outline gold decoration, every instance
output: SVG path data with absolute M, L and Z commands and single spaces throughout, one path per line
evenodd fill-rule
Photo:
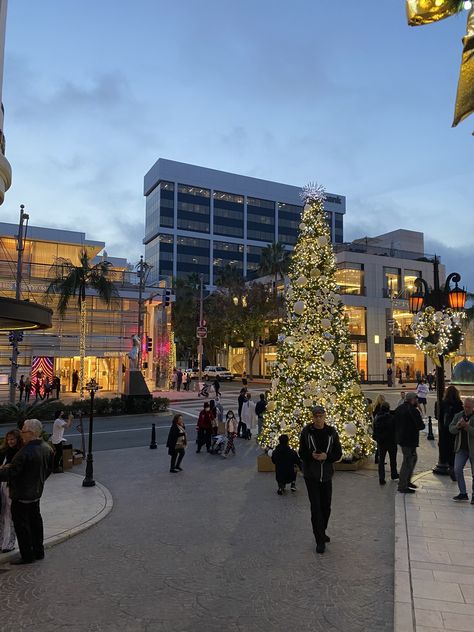
M 466 34 L 463 40 L 463 51 L 454 112 L 453 127 L 457 126 L 458 123 L 474 112 L 474 5 L 472 5 L 468 14 Z M 464 9 L 464 2 L 460 0 L 406 0 L 406 8 L 408 24 L 412 26 L 425 25 L 442 20 L 458 13 Z

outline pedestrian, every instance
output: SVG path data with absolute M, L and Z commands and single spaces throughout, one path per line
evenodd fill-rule
M 405 372 L 406 374 L 406 380 L 407 382 L 410 378 L 411 372 L 409 363 L 408 365 L 407 363 Z
M 234 440 L 237 435 L 237 422 L 234 415 L 233 411 L 229 410 L 226 415 L 226 428 L 227 444 L 223 456 L 226 458 L 230 451 L 235 455 L 236 453 L 235 447 Z
M 379 480 L 380 485 L 385 485 L 385 457 L 388 451 L 390 461 L 391 477 L 392 480 L 398 480 L 399 476 L 397 469 L 397 446 L 395 428 L 395 417 L 390 411 L 390 407 L 388 402 L 383 402 L 378 413 L 375 418 L 374 425 L 373 438 L 377 443 L 377 447 L 379 458 L 378 468 Z
M 29 401 L 30 399 L 31 389 L 32 387 L 31 380 L 30 376 L 27 376 L 25 380 L 25 401 Z
M 241 388 L 238 398 L 238 418 L 239 420 L 238 429 L 237 433 L 239 437 L 242 437 L 242 421 L 241 416 L 243 404 L 246 402 L 246 388 Z
M 212 425 L 208 402 L 204 402 L 203 408 L 200 412 L 196 428 L 197 432 L 197 440 L 196 438 L 197 448 L 196 453 L 200 453 L 202 447 L 205 443 L 207 452 L 210 452 L 211 441 L 212 431 Z
M 429 391 L 432 391 L 433 389 L 434 376 L 430 371 L 427 376 L 427 381 L 429 389 Z
M 221 395 L 220 390 L 220 383 L 219 378 L 217 375 L 213 383 L 214 390 L 216 399 L 219 399 L 220 395 Z
M 177 390 L 178 392 L 182 389 L 181 388 L 183 377 L 183 373 L 181 369 L 178 369 L 176 373 L 176 380 Z
M 292 492 L 296 492 L 296 481 L 297 469 L 302 469 L 301 461 L 296 451 L 289 446 L 289 436 L 283 433 L 279 438 L 279 443 L 273 451 L 271 457 L 272 461 L 275 465 L 275 474 L 278 487 L 277 492 L 281 496 L 284 492 L 287 484 L 289 484 Z
M 214 399 L 211 399 L 209 403 L 209 411 L 211 418 L 212 431 L 212 436 L 216 436 L 218 433 L 218 412 L 216 408 L 215 401 Z
M 38 400 L 40 397 L 42 400 L 41 393 L 41 379 L 37 376 L 35 380 L 35 386 L 34 384 L 35 394 L 35 400 Z
M 267 401 L 265 396 L 262 392 L 258 401 L 255 406 L 255 412 L 257 419 L 258 435 L 260 435 L 262 430 L 263 424 L 263 418 L 267 405 Z
M 416 381 L 419 385 L 420 382 L 422 382 L 422 375 L 420 370 L 418 369 L 417 368 L 415 375 Z
M 173 417 L 173 418 L 166 445 L 169 454 L 171 458 L 170 469 L 170 473 L 176 473 L 182 471 L 181 464 L 185 454 L 185 450 L 187 446 L 187 439 L 185 427 L 182 415 L 178 414 Z
M 255 426 L 256 417 L 255 412 L 255 403 L 251 399 L 251 394 L 246 392 L 246 401 L 243 403 L 241 413 L 242 430 L 242 434 L 243 438 L 250 440 L 252 435 L 252 430 Z
M 458 485 L 459 494 L 452 499 L 458 501 L 469 500 L 463 471 L 468 459 L 470 462 L 472 477 L 472 491 L 471 504 L 474 505 L 474 398 L 470 397 L 465 397 L 463 405 L 463 410 L 455 415 L 449 427 L 449 431 L 455 436 L 455 450 L 454 471 Z
M 242 373 L 242 384 L 245 389 L 247 389 L 248 384 L 247 373 L 245 370 Z
M 189 390 L 187 389 L 188 379 L 188 374 L 186 370 L 182 372 L 182 382 L 183 390 L 185 391 Z
M 27 419 L 23 424 L 21 431 L 23 446 L 17 453 L 10 464 L 0 469 L 0 480 L 8 482 L 10 487 L 11 511 L 21 557 L 17 560 L 11 562 L 11 564 L 28 564 L 44 558 L 43 533 L 43 523 L 40 510 L 40 500 L 43 492 L 44 484 L 51 472 L 53 463 L 53 454 L 51 448 L 41 439 L 42 425 L 38 419 Z
M 417 461 L 417 448 L 419 444 L 419 432 L 424 429 L 425 425 L 422 419 L 421 413 L 417 404 L 417 396 L 415 392 L 407 392 L 405 398 L 405 403 L 398 407 L 395 412 L 395 419 L 397 442 L 401 447 L 403 456 L 403 460 L 399 475 L 398 491 L 401 493 L 414 493 L 417 486 L 410 481 Z
M 77 370 L 75 369 L 72 374 L 72 392 L 76 392 L 79 380 L 79 375 Z
M 24 377 L 25 376 L 21 375 L 18 386 L 19 391 L 20 395 L 19 400 L 21 402 L 23 398 L 23 396 L 25 389 L 25 382 Z
M 51 383 L 48 376 L 45 378 L 44 387 L 44 395 L 43 400 L 45 397 L 48 401 L 52 390 Z
M 420 407 L 423 407 L 423 413 L 426 417 L 427 403 L 427 396 L 429 391 L 429 387 L 424 379 L 417 385 L 416 392 L 418 399 L 418 403 Z
M 339 461 L 342 457 L 342 450 L 338 434 L 334 427 L 326 425 L 326 412 L 322 406 L 315 406 L 312 410 L 312 422 L 304 427 L 300 435 L 299 454 L 302 461 L 304 478 L 307 489 L 311 507 L 311 519 L 313 531 L 316 541 L 316 552 L 324 554 L 326 544 L 331 540 L 326 532 L 331 511 L 332 489 L 332 479 L 334 472 L 333 463 Z
M 387 370 L 387 385 L 388 387 L 392 387 L 393 385 L 393 371 L 391 367 L 388 367 Z
M 455 415 L 463 410 L 463 404 L 458 389 L 453 385 L 449 385 L 446 390 L 443 399 L 441 402 L 440 411 L 435 413 L 438 420 L 438 436 L 440 456 L 440 463 L 449 465 L 449 471 L 452 481 L 456 480 L 454 471 L 455 451 L 455 442 L 456 436 L 449 431 L 449 427 Z
M 65 428 L 69 428 L 71 426 L 73 419 L 72 413 L 69 414 L 67 422 L 64 418 L 65 414 L 63 410 L 57 410 L 55 413 L 55 419 L 53 425 L 53 432 L 50 439 L 54 452 L 53 473 L 63 473 L 63 442 L 65 442 L 64 433 Z
M 400 398 L 397 403 L 395 407 L 395 410 L 400 406 L 405 403 L 405 399 L 406 393 L 405 391 L 401 391 L 400 394 Z
M 16 537 L 11 512 L 11 500 L 7 481 L 0 482 L 0 547 L 2 553 L 11 552 L 15 547 Z M 0 466 L 6 466 L 10 464 L 16 454 L 21 448 L 21 433 L 16 429 L 7 432 L 4 439 L 2 447 L 0 449 Z
M 171 378 L 171 390 L 175 390 L 177 386 L 177 369 L 175 368 L 174 367 L 173 372 Z
M 56 396 L 55 394 L 56 399 L 59 399 L 60 397 L 60 389 L 61 383 L 60 378 L 59 376 L 55 376 L 53 379 L 52 386 L 54 391 L 56 391 Z
M 372 410 L 372 430 L 373 428 L 373 424 L 376 416 L 379 414 L 380 410 L 382 404 L 386 401 L 384 396 L 381 394 L 379 394 L 376 399 L 373 405 Z M 374 456 L 374 460 L 375 464 L 379 464 L 379 454 L 378 449 L 377 447 Z

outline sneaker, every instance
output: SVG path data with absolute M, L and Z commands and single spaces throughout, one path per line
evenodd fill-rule
M 170 473 L 178 473 L 178 470 L 176 469 L 170 469 Z
M 291 491 L 295 492 L 296 490 L 296 485 L 295 483 L 291 483 Z
M 325 544 L 324 542 L 322 543 L 317 544 L 316 548 L 316 552 L 319 554 L 323 554 L 325 551 Z
M 399 480 L 399 476 L 397 473 L 396 475 L 392 475 L 391 478 L 391 480 Z
M 416 491 L 408 487 L 406 488 L 398 489 L 399 494 L 400 493 L 409 494 L 414 494 L 415 492 Z
M 331 540 L 329 536 L 327 535 L 324 536 L 324 541 L 325 543 L 329 543 Z
M 410 482 L 408 485 L 409 488 L 412 489 L 418 489 L 418 485 L 415 484 Z
M 180 472 L 184 470 L 180 467 L 178 465 L 175 469 L 178 471 L 180 471 Z
M 283 491 L 280 487 L 277 491 L 278 496 L 279 495 L 283 495 Z
M 462 495 L 461 493 L 454 497 L 453 496 L 453 500 L 456 501 L 465 501 L 469 500 L 468 495 L 467 493 L 463 494 Z

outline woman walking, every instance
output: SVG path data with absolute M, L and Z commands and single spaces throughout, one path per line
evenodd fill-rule
M 170 469 L 170 473 L 176 473 L 183 470 L 180 466 L 185 454 L 185 449 L 187 445 L 187 440 L 184 422 L 182 415 L 178 414 L 173 417 L 173 418 L 166 445 L 169 454 L 171 458 Z
M 230 451 L 235 455 L 236 451 L 235 449 L 234 440 L 237 435 L 237 422 L 234 415 L 233 411 L 229 410 L 226 415 L 226 427 L 227 443 L 225 451 L 223 456 L 226 458 Z
M 11 501 L 7 482 L 0 482 L 0 544 L 2 554 L 11 551 L 15 548 L 16 537 L 11 514 Z M 5 438 L 0 453 L 0 466 L 8 466 L 21 447 L 21 436 L 19 431 L 15 429 L 6 433 Z

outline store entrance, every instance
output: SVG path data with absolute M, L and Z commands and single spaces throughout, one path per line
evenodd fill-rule
M 85 361 L 85 383 L 94 378 L 104 391 L 119 392 L 119 372 L 122 368 L 122 359 L 119 357 L 106 357 L 86 356 Z M 72 392 L 73 384 L 73 375 L 74 371 L 79 372 L 80 366 L 80 359 L 78 355 L 70 358 L 56 358 L 55 363 L 55 373 L 60 376 L 61 384 L 61 392 Z M 78 387 L 75 392 L 78 392 Z

